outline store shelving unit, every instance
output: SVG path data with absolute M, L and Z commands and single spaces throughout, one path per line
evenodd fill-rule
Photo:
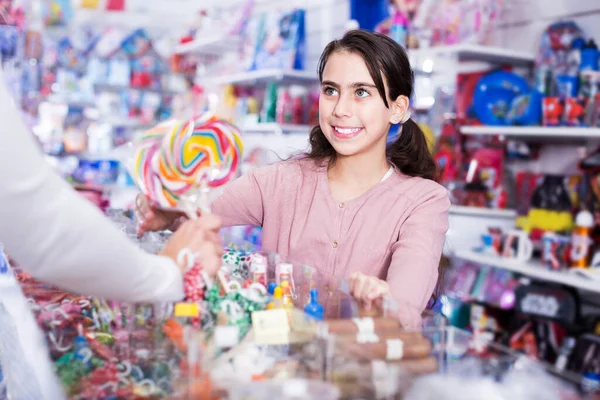
M 105 118 L 101 121 L 115 127 L 120 127 L 134 129 L 149 129 L 158 124 L 160 122 L 158 121 L 143 122 L 137 119 L 133 118 Z
M 508 270 L 531 278 L 532 279 L 556 283 L 591 292 L 600 293 L 600 280 L 594 280 L 578 275 L 576 270 L 558 271 L 552 271 L 544 268 L 539 260 L 533 260 L 525 263 L 514 260 L 493 256 L 483 254 L 472 251 L 460 250 L 453 255 L 457 258 L 484 266 L 488 266 Z
M 311 127 L 307 125 L 281 124 L 275 123 L 260 123 L 256 124 L 250 124 L 241 128 L 244 133 L 268 133 L 291 134 L 308 134 Z
M 210 83 L 217 85 L 231 84 L 234 85 L 246 86 L 255 85 L 261 83 L 265 83 L 273 80 L 294 83 L 294 82 L 308 84 L 313 83 L 317 83 L 317 75 L 315 71 L 294 70 L 274 69 L 265 69 L 254 71 L 242 72 L 210 78 Z
M 498 47 L 480 45 L 476 44 L 456 44 L 458 45 L 441 46 L 429 48 L 410 50 L 409 53 L 411 60 L 415 60 L 419 64 L 428 59 L 436 59 L 440 57 L 451 57 L 455 58 L 459 61 L 474 61 L 491 63 L 496 64 L 507 64 L 515 66 L 530 66 L 534 63 L 535 58 L 532 54 Z M 425 71 L 429 70 L 426 66 Z
M 488 227 L 496 227 L 506 233 L 517 228 L 515 222 L 517 214 L 514 210 L 492 210 L 467 207 L 452 206 L 449 215 L 450 227 L 446 236 L 444 253 L 453 260 L 452 264 L 457 266 L 466 261 L 480 268 L 493 268 L 509 271 L 521 277 L 524 284 L 528 281 L 539 282 L 571 288 L 580 292 L 581 297 L 597 298 L 600 293 L 600 274 L 591 269 L 571 269 L 556 271 L 547 269 L 539 258 L 525 262 L 473 251 L 473 247 L 481 241 L 481 235 L 487 233 Z M 495 69 L 500 66 L 509 65 L 520 71 L 531 70 L 535 63 L 535 55 L 507 49 L 466 44 L 414 51 L 409 54 L 413 66 L 426 72 L 431 72 L 438 85 L 454 84 L 458 73 L 469 73 Z M 600 142 L 600 128 L 571 127 L 567 126 L 550 127 L 542 126 L 479 126 L 459 126 L 460 131 L 464 138 L 471 136 L 497 136 L 507 140 L 517 140 L 549 145 L 548 154 L 555 154 L 553 144 L 558 144 L 561 149 L 566 145 L 591 145 Z M 466 302 L 477 302 L 481 300 L 467 296 L 459 300 Z
M 514 139 L 539 140 L 573 140 L 571 139 L 583 140 L 600 139 L 600 128 L 571 127 L 565 126 L 552 127 L 536 126 L 464 126 L 460 128 L 463 135 L 500 135 Z

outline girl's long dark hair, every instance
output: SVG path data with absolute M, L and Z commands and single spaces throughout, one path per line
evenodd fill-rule
M 341 39 L 330 42 L 323 51 L 318 64 L 318 80 L 322 81 L 324 68 L 330 56 L 334 53 L 340 51 L 346 51 L 360 55 L 364 61 L 379 93 L 388 108 L 388 98 L 394 101 L 401 95 L 409 97 L 413 94 L 414 76 L 406 53 L 403 48 L 387 36 L 363 30 L 352 30 L 345 34 Z M 410 176 L 416 176 L 432 180 L 436 178 L 436 165 L 429 151 L 424 133 L 413 120 L 409 119 L 402 126 L 398 139 L 387 148 L 387 158 L 404 174 Z M 309 140 L 311 148 L 306 157 L 313 159 L 335 161 L 337 154 L 333 147 L 326 138 L 320 127 L 316 126 L 310 132 Z M 385 91 L 384 76 L 387 82 L 389 94 Z

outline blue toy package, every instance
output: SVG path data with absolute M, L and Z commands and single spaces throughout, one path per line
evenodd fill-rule
M 531 91 L 526 80 L 520 76 L 511 72 L 499 70 L 485 75 L 478 81 L 475 90 L 473 97 L 473 108 L 479 120 L 486 125 L 508 125 L 507 116 L 513 101 L 517 96 L 530 93 Z
M 0 55 L 2 60 L 5 61 L 10 59 L 16 57 L 17 53 L 18 46 L 19 40 L 19 34 L 17 26 L 0 25 Z
M 271 11 L 263 13 L 259 17 L 259 26 L 257 32 L 257 37 L 255 52 L 252 63 L 251 70 L 257 70 L 271 68 L 291 69 L 302 70 L 305 68 L 306 51 L 305 18 L 305 11 L 301 9 L 297 9 L 289 12 L 281 12 Z
M 24 93 L 39 93 L 41 86 L 41 67 L 39 63 L 24 63 L 23 67 L 22 86 L 21 86 Z
M 65 38 L 58 42 L 57 57 L 58 65 L 61 67 L 67 68 L 79 71 L 84 69 L 86 61 L 84 56 L 76 49 L 68 38 Z
M 91 183 L 100 185 L 117 183 L 120 171 L 120 163 L 115 160 L 80 160 L 78 169 L 73 174 L 72 178 L 77 182 L 87 184 Z
M 134 57 L 139 57 L 146 53 L 151 47 L 151 42 L 146 32 L 142 29 L 137 29 L 123 41 L 121 45 L 123 52 L 129 56 Z

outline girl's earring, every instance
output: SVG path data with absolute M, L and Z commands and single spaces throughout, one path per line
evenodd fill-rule
M 399 117 L 396 115 L 394 115 L 393 120 L 394 123 L 398 123 L 399 121 Z

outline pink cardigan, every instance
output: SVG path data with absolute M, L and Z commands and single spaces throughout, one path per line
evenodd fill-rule
M 387 280 L 396 299 L 423 310 L 430 299 L 438 278 L 438 267 L 448 225 L 449 196 L 446 189 L 433 181 L 403 175 L 398 171 L 357 198 L 341 204 L 332 198 L 328 184 L 326 168 L 307 158 L 281 162 L 252 171 L 227 186 L 225 192 L 213 202 L 213 212 L 222 217 L 225 226 L 244 225 L 263 226 L 263 247 L 265 251 L 277 252 L 285 259 L 311 266 L 327 275 L 346 277 L 357 271 Z

